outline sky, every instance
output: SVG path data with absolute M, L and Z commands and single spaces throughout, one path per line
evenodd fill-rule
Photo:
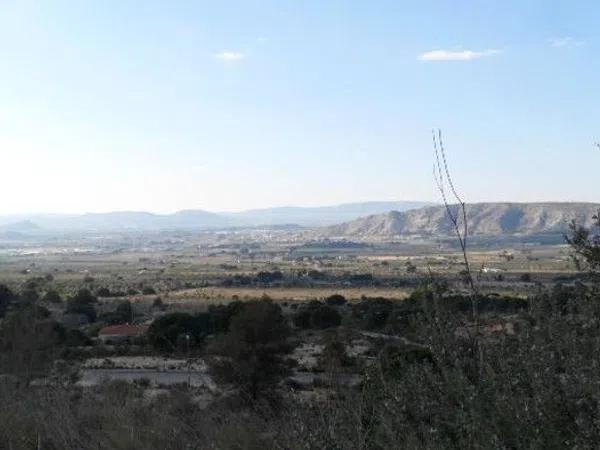
M 496 201 L 600 201 L 600 191 L 595 189 L 600 153 L 593 143 L 600 140 L 600 1 L 493 1 L 307 0 L 217 1 L 92 0 L 70 1 L 0 0 L 0 214 L 41 212 L 74 213 L 125 210 L 143 210 L 163 213 L 186 209 L 221 211 L 288 205 L 320 205 L 377 200 L 440 201 L 432 173 L 431 129 L 441 128 L 455 184 L 467 202 Z

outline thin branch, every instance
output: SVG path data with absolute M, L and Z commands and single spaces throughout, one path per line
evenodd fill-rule
M 457 193 L 451 176 L 449 170 L 444 147 L 442 139 L 442 133 L 440 128 L 438 131 L 438 138 L 444 165 L 445 172 L 447 177 L 448 183 L 453 193 L 459 204 L 465 204 L 461 198 Z
M 439 144 L 443 161 L 446 178 L 449 185 L 454 196 L 459 204 L 462 211 L 463 225 L 463 232 L 462 237 L 465 249 L 467 246 L 468 228 L 468 224 L 466 212 L 466 207 L 465 203 L 459 195 L 454 185 L 452 177 L 451 177 L 446 157 L 445 149 L 443 144 L 442 137 L 442 133 L 440 128 L 438 131 L 438 136 Z M 465 263 L 468 265 L 468 259 Z M 469 269 L 467 266 L 467 270 Z
M 471 291 L 470 298 L 472 313 L 472 317 L 475 327 L 475 334 L 472 338 L 478 354 L 478 360 L 479 376 L 482 377 L 483 363 L 483 350 L 479 341 L 480 327 L 478 309 L 478 301 L 479 293 L 472 274 L 467 249 L 468 225 L 466 205 L 462 198 L 458 193 L 453 181 L 449 168 L 443 143 L 441 130 L 438 130 L 437 140 L 435 130 L 432 130 L 434 152 L 435 156 L 434 165 L 434 176 L 438 189 L 440 192 L 450 221 L 453 227 L 462 251 L 465 268 L 467 282 Z M 457 208 L 454 213 L 448 201 L 445 186 L 447 183 L 450 191 L 457 202 Z M 462 228 L 459 223 L 459 214 L 462 213 Z
M 468 284 L 474 295 L 479 294 L 473 278 L 467 251 L 468 225 L 466 205 L 456 188 L 450 172 L 445 150 L 443 143 L 441 130 L 438 130 L 437 137 L 434 129 L 432 132 L 435 161 L 434 159 L 434 177 L 444 203 L 448 217 L 453 227 L 461 248 L 463 255 Z M 446 192 L 445 185 L 448 185 L 450 191 L 457 202 L 457 211 L 454 212 L 448 200 Z M 473 315 L 477 315 L 476 306 L 473 302 Z M 462 228 L 459 219 L 459 213 L 461 214 L 462 224 Z

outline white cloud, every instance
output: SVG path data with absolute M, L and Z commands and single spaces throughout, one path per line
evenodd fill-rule
M 215 58 L 225 62 L 234 62 L 239 61 L 245 58 L 245 56 L 243 53 L 232 51 L 222 51 L 222 52 L 215 54 Z
M 469 61 L 495 55 L 501 52 L 498 50 L 489 49 L 491 50 L 478 51 L 466 50 L 461 51 L 439 50 L 434 50 L 421 54 L 418 59 L 424 61 Z
M 578 47 L 583 46 L 586 42 L 567 36 L 566 37 L 554 38 L 550 39 L 549 42 L 552 47 L 559 48 L 565 48 Z

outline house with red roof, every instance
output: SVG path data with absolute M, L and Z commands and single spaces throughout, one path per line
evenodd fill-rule
M 149 326 L 147 325 L 119 324 L 121 325 L 113 325 L 102 328 L 99 332 L 98 336 L 101 341 L 106 344 L 112 344 L 129 342 L 135 338 L 141 337 L 147 333 Z

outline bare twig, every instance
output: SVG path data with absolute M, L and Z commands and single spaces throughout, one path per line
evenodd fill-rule
M 468 225 L 466 208 L 466 204 L 456 190 L 449 168 L 443 143 L 441 130 L 438 130 L 437 138 L 434 130 L 432 134 L 435 158 L 434 165 L 434 177 L 444 203 L 448 217 L 453 227 L 461 248 L 464 262 L 467 282 L 473 294 L 478 295 L 478 290 L 473 278 L 467 251 Z M 457 211 L 453 211 L 446 192 L 446 185 L 449 187 L 450 191 L 457 203 Z M 474 304 L 473 313 L 476 316 L 476 309 Z
M 435 130 L 432 130 L 434 153 L 435 158 L 433 171 L 436 184 L 443 200 L 447 214 L 459 242 L 463 257 L 465 268 L 465 275 L 466 281 L 470 289 L 470 298 L 472 317 L 475 327 L 475 333 L 472 337 L 478 356 L 479 373 L 481 377 L 483 366 L 483 350 L 479 341 L 480 328 L 478 308 L 478 304 L 479 292 L 472 273 L 468 253 L 467 242 L 469 230 L 467 217 L 466 204 L 458 193 L 451 175 L 442 138 L 442 133 L 439 129 L 436 137 Z M 457 203 L 455 209 L 450 204 L 446 187 Z

